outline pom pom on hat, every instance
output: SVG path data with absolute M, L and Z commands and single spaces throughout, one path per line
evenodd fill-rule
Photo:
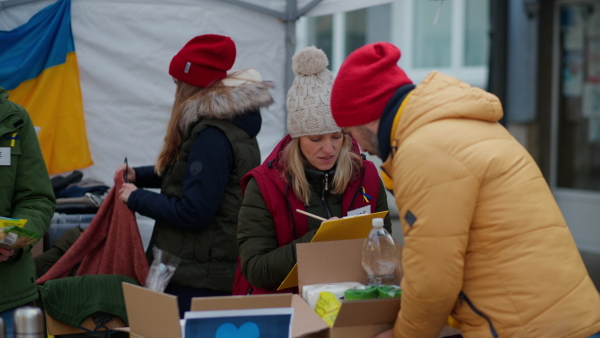
M 327 57 L 323 51 L 313 46 L 304 49 L 295 54 L 292 59 L 292 67 L 294 72 L 296 76 L 307 76 L 319 73 L 326 70 L 329 63 Z
M 331 100 L 331 106 L 332 114 L 337 124 L 341 127 L 351 127 L 365 124 L 380 118 L 388 102 L 400 86 L 413 83 L 397 64 L 401 55 L 400 50 L 395 46 L 385 41 L 366 45 L 356 50 L 349 55 L 340 68 L 332 89 Z
M 231 38 L 224 36 L 212 34 L 207 34 L 194 37 L 174 56 L 170 64 L 169 74 L 178 80 L 199 87 L 205 88 L 216 82 L 221 80 L 227 77 L 227 71 L 233 66 L 236 56 L 236 48 L 235 44 Z
M 320 135 L 339 132 L 342 131 L 335 123 L 331 114 L 330 105 L 330 97 L 333 80 L 333 74 L 326 68 L 329 63 L 327 57 L 323 51 L 312 45 L 296 53 L 292 59 L 292 68 L 296 76 L 287 96 L 287 103 L 288 117 L 287 124 L 289 133 L 292 138 L 311 135 Z

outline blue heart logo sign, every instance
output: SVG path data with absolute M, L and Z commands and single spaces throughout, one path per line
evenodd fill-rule
M 225 323 L 219 326 L 215 334 L 215 338 L 260 338 L 260 330 L 257 324 L 253 322 L 247 322 L 238 327 L 231 323 Z

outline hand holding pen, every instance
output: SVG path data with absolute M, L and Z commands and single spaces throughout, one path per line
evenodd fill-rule
M 122 173 L 125 183 L 135 183 L 136 181 L 136 174 L 134 169 L 128 165 L 128 161 L 126 156 L 124 162 L 124 163 L 119 166 L 116 172 L 116 174 L 118 174 Z
M 136 181 L 136 176 L 134 168 L 129 167 L 127 157 L 125 157 L 124 163 L 120 165 L 117 170 L 116 174 L 123 174 L 124 182 L 119 191 L 119 198 L 122 202 L 127 203 L 130 195 L 133 191 L 137 189 L 137 185 L 131 184 Z

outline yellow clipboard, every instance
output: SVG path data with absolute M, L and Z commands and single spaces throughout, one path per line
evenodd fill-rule
M 310 242 L 315 242 L 339 240 L 355 239 L 366 238 L 372 229 L 372 219 L 377 218 L 383 218 L 387 215 L 388 211 L 383 211 L 364 215 L 351 216 L 335 220 L 327 221 L 323 222 L 313 238 Z M 290 272 L 278 288 L 278 290 L 294 287 L 298 285 L 298 269 L 296 263 Z

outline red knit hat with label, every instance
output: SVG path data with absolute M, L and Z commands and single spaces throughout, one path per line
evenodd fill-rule
M 337 125 L 341 127 L 349 127 L 365 124 L 380 118 L 386 105 L 398 88 L 403 85 L 412 83 L 405 73 L 397 64 L 401 55 L 400 50 L 395 46 L 385 41 L 366 45 L 352 52 L 343 63 L 334 82 L 331 95 L 331 111 Z
M 169 74 L 178 80 L 195 86 L 204 88 L 209 86 L 215 82 L 222 80 L 227 76 L 227 71 L 232 68 L 236 57 L 236 46 L 231 38 L 224 36 L 212 34 L 207 34 L 194 37 L 174 56 L 170 64 Z

